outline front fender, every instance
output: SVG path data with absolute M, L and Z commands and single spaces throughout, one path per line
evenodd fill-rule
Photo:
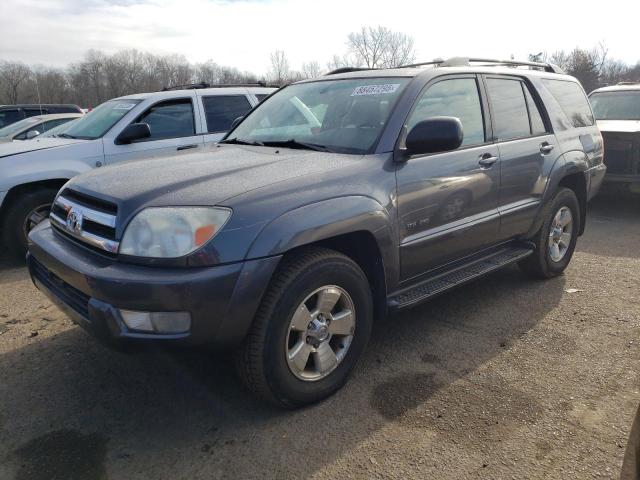
M 376 240 L 381 254 L 387 280 L 393 280 L 393 266 L 399 264 L 392 219 L 386 209 L 374 199 L 364 196 L 346 196 L 325 200 L 300 207 L 285 213 L 268 224 L 261 232 L 250 247 L 247 259 L 251 259 L 283 254 L 292 249 L 345 234 L 364 231 L 370 232 Z

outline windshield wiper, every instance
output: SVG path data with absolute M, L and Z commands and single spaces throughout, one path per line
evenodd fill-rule
M 54 136 L 58 137 L 71 139 L 75 139 L 78 138 L 71 135 L 65 133 L 61 133 Z
M 324 152 L 330 152 L 330 149 L 323 145 L 316 144 L 312 143 L 301 142 L 294 139 L 290 139 L 285 141 L 266 141 L 262 143 L 266 146 L 291 148 L 296 149 L 305 149 Z
M 217 143 L 228 144 L 238 144 L 242 145 L 259 146 L 263 146 L 265 145 L 261 142 L 257 141 L 248 141 L 236 138 L 231 139 L 223 140 Z

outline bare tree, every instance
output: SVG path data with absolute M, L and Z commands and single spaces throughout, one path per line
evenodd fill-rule
M 315 78 L 321 75 L 322 71 L 320 65 L 317 61 L 307 62 L 302 64 L 302 68 L 301 73 L 304 78 Z
M 369 68 L 390 68 L 413 62 L 415 58 L 414 38 L 399 32 L 394 32 L 383 26 L 376 27 L 362 27 L 360 31 L 349 33 L 347 42 L 350 52 L 364 65 Z
M 10 63 L 8 62 L 3 62 L 0 65 L 0 82 L 2 86 L 4 96 L 6 99 L 7 103 L 13 104 L 17 103 L 20 97 L 21 89 L 31 76 L 32 74 L 31 70 L 25 64 L 17 62 Z
M 276 50 L 270 54 L 271 68 L 270 76 L 272 81 L 279 85 L 286 83 L 289 79 L 290 75 L 290 67 L 289 62 L 283 50 Z

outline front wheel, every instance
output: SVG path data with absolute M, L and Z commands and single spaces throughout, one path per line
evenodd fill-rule
M 535 250 L 533 254 L 521 261 L 519 265 L 524 272 L 532 276 L 540 278 L 551 278 L 562 274 L 568 265 L 574 252 L 580 227 L 580 212 L 578 200 L 574 192 L 567 188 L 561 188 L 553 199 L 544 210 L 544 221 L 541 228 L 533 239 L 535 243 Z
M 58 190 L 47 188 L 42 188 L 25 194 L 12 201 L 5 211 L 5 216 L 2 227 L 2 239 L 9 251 L 17 258 L 24 259 L 27 249 L 27 238 L 30 230 L 42 221 L 48 218 L 52 203 Z
M 355 262 L 340 253 L 328 249 L 310 248 L 286 256 L 273 278 L 256 316 L 251 330 L 236 357 L 239 374 L 249 388 L 264 399 L 279 406 L 291 408 L 316 402 L 334 393 L 344 384 L 368 342 L 372 321 L 372 299 L 367 277 Z

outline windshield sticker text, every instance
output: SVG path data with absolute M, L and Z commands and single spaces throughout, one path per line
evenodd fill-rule
M 395 92 L 401 84 L 384 84 L 382 85 L 372 85 L 362 86 L 356 87 L 351 96 L 371 95 L 375 95 L 390 94 Z

